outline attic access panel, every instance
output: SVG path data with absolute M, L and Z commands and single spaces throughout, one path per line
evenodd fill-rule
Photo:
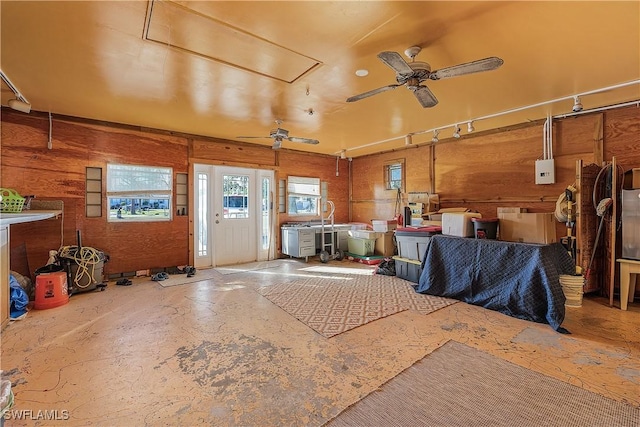
M 146 40 L 159 43 L 240 69 L 288 83 L 292 83 L 322 63 L 318 61 L 288 49 L 242 29 L 232 26 L 220 19 L 200 13 L 174 2 L 159 0 L 150 0 L 143 37 Z

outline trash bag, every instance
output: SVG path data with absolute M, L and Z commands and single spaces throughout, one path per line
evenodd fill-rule
M 391 258 L 386 258 L 378 264 L 376 269 L 375 274 L 391 276 L 395 276 L 396 274 L 395 264 L 395 260 Z
M 10 275 L 10 319 L 17 319 L 19 318 L 27 313 L 27 306 L 29 302 L 29 298 L 26 292 L 18 282 L 13 275 Z

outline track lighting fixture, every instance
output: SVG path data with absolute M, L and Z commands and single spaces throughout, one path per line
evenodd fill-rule
M 580 99 L 580 96 L 574 96 L 574 104 L 572 110 L 574 112 L 579 112 L 583 110 L 583 106 Z
M 468 133 L 472 133 L 475 129 L 473 125 L 473 121 L 469 121 L 471 122 L 468 122 Z
M 13 109 L 19 111 L 26 113 L 30 113 L 31 108 L 31 104 L 25 99 L 13 84 L 4 73 L 0 69 L 0 77 L 2 80 L 13 93 L 17 98 L 8 100 L 8 106 Z
M 405 137 L 405 146 L 413 145 L 412 144 L 412 136 L 411 134 L 407 134 Z
M 455 138 L 460 138 L 460 129 L 459 125 L 456 124 L 454 127 L 454 131 L 452 136 Z
M 434 129 L 433 132 L 433 136 L 431 141 L 434 143 L 437 143 L 439 141 L 438 137 L 439 131 L 438 129 Z

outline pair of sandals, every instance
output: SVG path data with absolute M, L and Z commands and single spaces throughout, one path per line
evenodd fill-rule
M 191 277 L 195 275 L 196 273 L 196 268 L 192 266 L 185 266 L 183 270 L 182 271 L 187 274 L 187 277 Z
M 168 279 L 169 279 L 169 275 L 165 272 L 161 272 L 154 274 L 151 276 L 151 280 L 154 281 L 162 281 Z
M 123 286 L 130 286 L 133 284 L 132 281 L 126 278 L 122 278 L 116 282 L 116 285 Z M 105 290 L 103 289 L 102 289 L 100 290 Z

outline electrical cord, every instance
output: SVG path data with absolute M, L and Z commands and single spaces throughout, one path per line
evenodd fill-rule
M 77 264 L 78 268 L 73 279 L 74 284 L 77 288 L 82 289 L 86 288 L 97 282 L 95 279 L 95 266 L 104 260 L 103 259 L 101 252 L 91 247 L 83 247 L 79 248 L 76 246 L 62 246 L 58 252 L 58 257 L 68 259 L 73 261 Z M 82 284 L 82 278 L 88 278 L 85 284 Z

